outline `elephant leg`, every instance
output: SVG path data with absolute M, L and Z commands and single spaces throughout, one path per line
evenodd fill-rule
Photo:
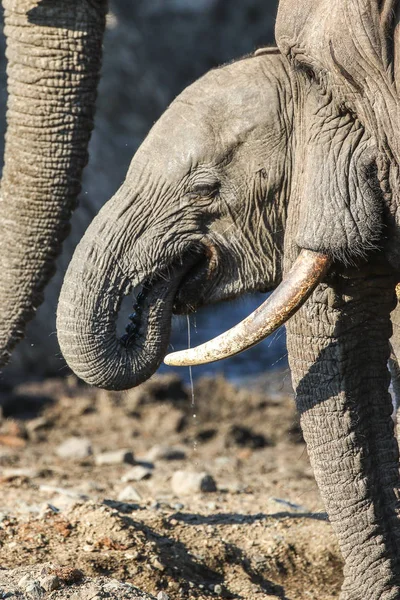
M 389 359 L 388 364 L 391 377 L 392 399 L 394 411 L 394 418 L 397 441 L 400 449 L 400 381 L 400 368 L 398 362 L 397 357 L 392 353 Z
M 399 365 L 400 351 L 400 317 L 399 296 L 400 290 L 399 285 L 396 286 L 397 304 L 391 314 L 392 328 L 393 328 L 392 335 L 390 342 L 392 351 L 389 361 L 389 367 L 391 375 L 391 380 L 394 404 L 395 408 L 395 413 L 396 433 L 400 449 L 400 369 Z
M 316 479 L 332 525 L 337 535 L 344 560 L 344 582 L 340 600 L 392 600 L 400 598 L 400 544 L 398 447 L 395 439 L 391 400 L 388 390 L 390 379 L 387 364 L 390 352 L 389 341 L 391 333 L 390 313 L 395 303 L 393 279 L 391 274 L 362 274 L 359 270 L 352 279 L 337 277 L 331 286 L 320 285 L 306 304 L 287 324 L 289 357 L 298 410 L 301 416 L 301 425 Z

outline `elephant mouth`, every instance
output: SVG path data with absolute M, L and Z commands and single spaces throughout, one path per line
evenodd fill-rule
M 188 314 L 196 311 L 200 306 L 204 304 L 206 295 L 212 284 L 212 282 L 209 277 L 208 260 L 203 258 L 195 266 L 188 271 L 181 281 L 174 299 L 173 309 L 173 313 L 179 315 Z
M 198 262 L 190 268 L 181 281 L 174 299 L 173 312 L 180 315 L 194 312 L 200 307 L 208 302 L 211 290 L 216 287 L 217 272 L 219 263 L 217 249 L 211 242 L 205 242 L 201 251 L 201 256 Z
M 121 345 L 126 348 L 140 348 L 146 338 L 149 321 L 156 304 L 164 304 L 164 309 L 159 314 L 166 320 L 170 321 L 173 314 L 187 314 L 195 311 L 200 305 L 204 304 L 209 289 L 214 283 L 213 279 L 216 261 L 214 256 L 207 251 L 197 249 L 188 253 L 173 265 L 154 276 L 145 280 L 136 288 L 137 292 L 134 297 L 133 309 L 128 318 L 129 322 L 125 328 L 125 333 L 120 338 Z

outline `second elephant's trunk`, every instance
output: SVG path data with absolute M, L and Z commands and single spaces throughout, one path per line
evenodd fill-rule
M 8 66 L 8 84 L 7 129 L 4 166 L 0 198 L 0 365 L 6 363 L 13 347 L 23 335 L 26 322 L 31 319 L 42 300 L 43 289 L 54 271 L 54 263 L 68 230 L 69 219 L 79 193 L 81 172 L 87 161 L 87 147 L 92 127 L 97 84 L 100 68 L 102 39 L 105 21 L 106 0 L 69 0 L 65 2 L 33 0 L 4 0 Z

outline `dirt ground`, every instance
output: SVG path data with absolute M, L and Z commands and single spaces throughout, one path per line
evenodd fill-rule
M 0 425 L 0 543 L 1 549 L 0 598 L 65 598 L 91 600 L 102 598 L 156 598 L 160 600 L 226 598 L 248 599 L 330 600 L 338 597 L 341 581 L 341 559 L 313 477 L 299 427 L 286 373 L 273 373 L 261 381 L 237 388 L 223 379 L 201 379 L 195 382 L 193 407 L 191 392 L 176 375 L 157 377 L 131 392 L 110 393 L 83 386 L 73 377 L 21 385 L 2 397 L 3 410 Z

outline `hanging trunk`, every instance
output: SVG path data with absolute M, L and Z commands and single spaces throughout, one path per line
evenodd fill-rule
M 65 3 L 54 0 L 4 0 L 8 66 L 8 84 L 7 127 L 4 170 L 1 184 L 0 207 L 0 365 L 6 362 L 13 347 L 23 335 L 26 322 L 33 317 L 35 310 L 41 302 L 44 287 L 53 273 L 55 261 L 68 230 L 68 223 L 80 189 L 81 172 L 87 161 L 87 147 L 93 123 L 94 106 L 100 66 L 102 37 L 105 23 L 106 0 L 69 0 Z
M 395 303 L 394 287 L 396 283 L 390 272 L 383 267 L 371 268 L 369 273 L 355 271 L 351 278 L 336 277 L 331 287 L 320 285 L 309 301 L 287 324 L 290 363 L 304 437 L 317 482 L 331 522 L 337 534 L 345 563 L 341 600 L 394 599 L 400 598 L 400 529 L 398 492 L 399 484 L 398 449 L 394 434 L 391 399 L 388 393 L 389 377 L 387 362 L 390 353 L 388 341 L 391 333 L 390 313 Z

